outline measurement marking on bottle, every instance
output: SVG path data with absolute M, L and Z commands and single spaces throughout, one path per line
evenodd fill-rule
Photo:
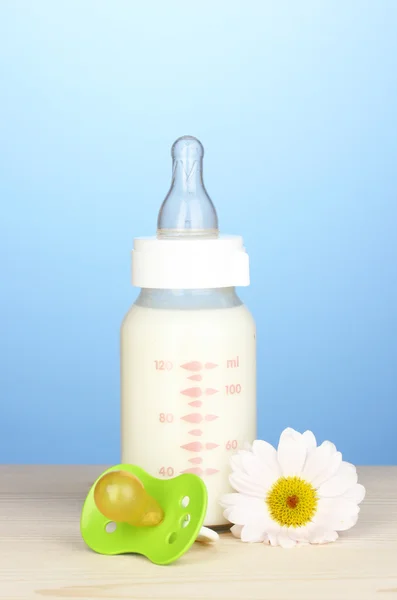
M 225 446 L 226 450 L 232 450 L 230 449 L 236 450 L 238 447 L 238 441 L 236 440 L 228 440 Z
M 168 371 L 172 369 L 173 367 L 173 365 L 171 361 L 157 360 L 154 361 L 155 369 L 158 370 L 166 370 Z
M 186 473 L 198 475 L 199 476 L 203 474 L 204 472 L 202 468 L 200 467 L 192 467 L 181 471 L 181 473 L 186 474 Z
M 227 368 L 238 368 L 239 366 L 239 356 L 238 356 L 234 359 L 227 360 L 227 365 L 226 363 Z
M 192 375 L 188 377 L 189 380 L 196 381 L 201 381 L 202 379 L 202 375 L 198 374 L 194 374 L 196 375 Z
M 194 373 L 186 377 L 191 381 L 201 382 L 203 379 L 203 375 L 197 372 L 204 368 L 208 370 L 217 368 L 220 365 L 210 362 L 202 363 L 199 361 L 191 361 L 180 365 L 181 368 Z M 213 395 L 219 393 L 220 389 L 210 388 L 203 388 L 196 386 L 179 391 L 181 394 L 190 398 L 199 398 L 203 395 L 208 397 Z M 208 442 L 204 444 L 198 441 L 183 444 L 181 448 L 190 452 L 200 452 L 204 450 L 210 451 L 221 446 L 214 442 Z M 219 416 L 214 414 L 207 414 L 204 416 L 197 412 L 184 415 L 180 419 L 190 423 L 200 423 L 204 420 L 208 423 L 219 418 Z M 210 475 L 220 472 L 215 468 L 210 468 L 204 469 L 199 466 L 194 466 L 181 471 L 181 473 L 192 473 L 199 476 L 206 475 Z M 201 465 L 204 459 L 200 456 L 196 456 L 187 460 L 194 465 Z M 188 435 L 199 437 L 205 433 L 202 429 L 193 429 L 188 431 Z M 233 361 L 227 360 L 227 368 L 235 368 L 239 366 L 239 360 L 237 356 Z M 191 407 L 200 408 L 203 404 L 202 400 L 195 399 L 188 403 Z M 240 393 L 235 390 L 226 393 Z M 165 417 L 163 422 L 168 422 Z
M 227 396 L 228 395 L 240 394 L 242 390 L 242 386 L 239 384 L 232 384 L 230 385 L 226 385 L 225 387 Z
M 201 407 L 202 405 L 202 401 L 198 400 L 194 400 L 196 401 L 189 402 L 188 404 L 193 407 Z
M 181 446 L 181 448 L 189 451 L 200 452 L 203 448 L 203 444 L 200 442 L 191 442 L 187 444 Z
M 179 392 L 182 394 L 192 398 L 196 397 L 196 398 L 201 396 L 202 395 L 202 391 L 201 388 L 197 387 L 191 387 L 193 388 L 188 388 Z
M 206 443 L 205 446 L 206 449 L 209 450 L 219 447 L 219 444 L 208 442 L 210 443 Z
M 188 459 L 188 461 L 193 464 L 201 464 L 203 461 L 204 460 L 200 457 L 195 457 Z
M 182 420 L 192 423 L 200 423 L 203 419 L 202 415 L 201 415 L 198 413 L 192 413 L 181 417 Z
M 203 431 L 199 429 L 193 429 L 195 430 L 191 430 L 188 432 L 190 435 L 197 436 L 201 436 L 203 433 Z
M 172 423 L 174 419 L 174 415 L 170 413 L 160 413 L 159 416 L 159 421 L 162 423 Z
M 212 421 L 220 417 L 216 416 L 218 415 L 208 414 L 205 416 L 205 420 L 208 421 Z
M 202 363 L 197 361 L 192 361 L 181 365 L 181 368 L 185 369 L 189 371 L 200 371 L 203 367 Z
M 205 394 L 208 396 L 213 395 L 219 392 L 220 391 L 212 388 L 208 388 L 205 390 Z
M 174 474 L 174 468 L 170 466 L 168 467 L 164 467 L 164 466 L 159 469 L 159 474 L 163 476 L 165 476 L 172 477 Z

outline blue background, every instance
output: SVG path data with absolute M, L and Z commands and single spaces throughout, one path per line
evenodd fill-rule
M 3 0 L 0 5 L 0 178 L 1 216 L 0 247 L 1 273 L 1 413 L 0 462 L 20 463 L 116 463 L 119 458 L 119 372 L 118 341 L 120 321 L 138 292 L 130 286 L 130 252 L 133 236 L 154 234 L 158 209 L 167 191 L 171 173 L 170 145 L 182 134 L 196 135 L 205 146 L 205 184 L 217 207 L 222 232 L 243 234 L 251 258 L 252 286 L 240 292 L 257 321 L 259 436 L 275 443 L 283 427 L 312 428 L 319 440 L 332 439 L 347 459 L 359 464 L 397 463 L 397 233 L 397 1 L 232 1 L 24 1 Z

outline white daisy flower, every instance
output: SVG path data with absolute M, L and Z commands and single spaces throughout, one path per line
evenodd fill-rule
M 357 522 L 360 504 L 365 497 L 365 488 L 357 482 L 357 474 L 355 465 L 342 461 L 342 455 L 331 442 L 327 441 L 318 446 L 314 434 L 309 430 L 302 434 L 288 427 L 281 434 L 277 450 L 267 442 L 260 440 L 254 441 L 251 449 L 241 450 L 230 458 L 232 470 L 229 480 L 236 493 L 225 494 L 221 499 L 225 518 L 234 524 L 230 531 L 244 542 L 263 542 L 288 548 L 303 543 L 321 544 L 334 541 L 339 537 L 337 532 L 350 529 Z

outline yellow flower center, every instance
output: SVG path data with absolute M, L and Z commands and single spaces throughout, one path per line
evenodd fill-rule
M 277 480 L 267 494 L 266 501 L 272 519 L 282 526 L 300 527 L 306 525 L 312 518 L 316 512 L 318 499 L 315 488 L 311 484 L 296 476 L 282 477 Z

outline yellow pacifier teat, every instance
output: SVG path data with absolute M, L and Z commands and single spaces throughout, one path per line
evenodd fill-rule
M 80 525 L 82 537 L 88 546 L 96 552 L 110 555 L 128 553 L 137 553 L 142 554 L 157 564 L 165 565 L 175 561 L 185 553 L 200 535 L 200 541 L 213 541 L 214 533 L 201 530 L 207 507 L 207 490 L 203 480 L 193 474 L 182 474 L 174 478 L 166 480 L 153 477 L 136 465 L 126 464 L 119 464 L 108 469 L 95 481 L 87 495 L 82 511 Z
M 134 475 L 125 471 L 111 471 L 100 478 L 96 484 L 94 490 L 94 500 L 98 509 L 104 516 L 113 521 L 118 522 L 124 522 L 139 527 L 154 526 L 159 524 L 164 519 L 164 513 L 158 502 L 147 493 L 139 479 Z

